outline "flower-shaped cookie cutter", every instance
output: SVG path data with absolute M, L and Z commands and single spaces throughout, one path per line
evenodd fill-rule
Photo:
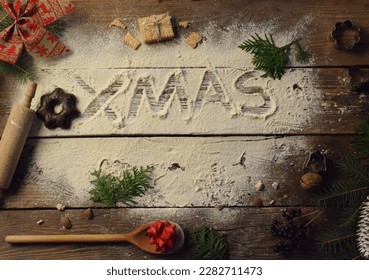
M 338 49 L 347 50 L 351 50 L 360 40 L 359 31 L 360 33 L 360 28 L 357 26 L 353 25 L 351 21 L 347 20 L 343 22 L 337 22 L 335 25 L 331 34 L 331 38 L 333 39 L 335 46 Z

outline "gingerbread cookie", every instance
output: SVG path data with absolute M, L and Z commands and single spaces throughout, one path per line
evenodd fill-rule
M 41 102 L 39 107 L 36 113 L 37 117 L 40 118 L 48 129 L 53 129 L 59 127 L 63 129 L 67 129 L 71 126 L 71 121 L 79 115 L 80 113 L 76 106 L 77 101 L 76 97 L 72 94 L 67 93 L 60 88 L 56 88 L 52 93 L 46 94 L 41 97 Z

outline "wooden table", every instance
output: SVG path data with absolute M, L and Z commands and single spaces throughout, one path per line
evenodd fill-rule
M 111 125 L 107 100 L 114 95 L 114 84 L 107 88 L 90 86 L 87 78 L 111 71 L 112 77 L 120 71 L 132 71 L 137 74 L 166 70 L 168 77 L 179 69 L 197 77 L 211 78 L 207 71 L 220 78 L 219 69 L 232 69 L 241 73 L 253 67 L 246 64 L 244 69 L 234 69 L 232 63 L 225 65 L 202 65 L 200 60 L 192 67 L 185 67 L 176 61 L 172 66 L 158 60 L 155 65 L 130 65 L 123 55 L 121 67 L 118 60 L 109 70 L 102 66 L 91 73 L 81 68 L 60 70 L 66 76 L 71 75 L 72 83 L 50 85 L 74 90 L 79 100 L 82 124 L 89 117 L 87 107 L 94 99 L 99 107 L 93 111 L 108 114 L 95 123 L 96 130 L 78 129 L 49 131 L 37 120 L 26 144 L 10 190 L 2 201 L 0 215 L 0 259 L 152 259 L 164 257 L 147 254 L 128 244 L 9 245 L 4 242 L 4 237 L 9 234 L 122 233 L 158 218 L 176 221 L 189 233 L 202 224 L 228 234 L 230 259 L 282 259 L 287 257 L 272 251 L 278 239 L 271 235 L 269 227 L 273 219 L 278 218 L 282 210 L 291 207 L 300 207 L 306 214 L 316 209 L 310 194 L 299 187 L 304 162 L 309 153 L 318 149 L 323 152 L 331 164 L 349 147 L 349 139 L 359 124 L 366 119 L 367 87 L 369 72 L 364 66 L 369 65 L 369 4 L 365 0 L 351 1 L 331 0 L 319 1 L 260 0 L 256 1 L 232 0 L 202 0 L 194 1 L 156 0 L 96 1 L 78 0 L 73 2 L 78 9 L 66 19 L 68 23 L 65 38 L 71 38 L 76 30 L 80 32 L 81 38 L 94 40 L 117 16 L 133 27 L 138 17 L 170 11 L 176 20 L 190 20 L 192 31 L 203 32 L 211 24 L 219 29 L 193 53 L 213 44 L 227 32 L 227 28 L 231 23 L 262 25 L 275 18 L 274 35 L 292 29 L 296 23 L 307 17 L 311 19 L 300 41 L 312 56 L 306 64 L 291 63 L 292 71 L 310 71 L 314 77 L 314 85 L 321 93 L 314 97 L 309 110 L 315 113 L 306 123 L 283 121 L 287 111 L 275 110 L 269 118 L 234 118 L 224 115 L 224 108 L 218 109 L 221 115 L 213 120 L 201 115 L 202 123 L 197 126 L 180 121 L 169 122 L 158 113 L 145 127 Z M 91 171 L 105 164 L 110 166 L 115 164 L 143 165 L 154 164 L 153 187 L 134 207 L 123 206 L 104 209 L 101 204 L 90 202 L 88 192 L 93 187 L 88 180 Z M 350 19 L 361 28 L 361 42 L 351 51 L 336 50 L 329 39 L 334 23 Z M 14 103 L 21 98 L 23 87 L 11 77 L 0 75 L 0 134 L 4 128 L 10 110 Z M 161 51 L 183 43 L 184 37 L 189 31 L 178 31 L 175 41 L 163 44 Z M 121 32 L 115 30 L 116 42 L 107 42 L 113 49 L 115 44 L 134 57 L 136 53 L 121 43 Z M 291 258 L 326 258 L 316 250 L 295 253 Z M 60 216 L 70 217 L 74 226 L 69 230 L 62 229 L 59 223 Z M 314 222 L 318 228 L 335 218 L 325 213 Z M 43 75 L 53 75 L 55 62 L 41 66 Z M 80 214 L 88 207 L 93 208 L 94 220 L 84 219 Z M 252 206 L 250 202 L 254 196 L 260 196 L 265 204 L 261 208 Z M 185 248 L 170 258 L 191 258 L 190 251 Z M 40 82 L 38 95 L 43 94 L 50 86 L 45 79 Z M 222 131 L 213 130 L 213 123 L 224 120 L 227 124 Z M 253 187 L 260 179 L 266 184 L 266 189 L 260 192 Z M 291 106 L 299 106 L 298 92 L 292 96 Z M 55 208 L 58 203 L 67 206 L 63 213 Z M 145 46 L 135 51 L 144 53 L 149 47 Z M 274 181 L 280 184 L 276 191 L 271 186 Z M 240 42 L 250 34 L 241 33 Z M 173 105 L 170 110 L 180 110 L 179 105 Z M 159 156 L 149 151 L 163 151 Z M 82 174 L 80 179 L 76 179 L 75 172 Z M 37 107 L 37 95 L 32 106 Z M 287 94 L 281 90 L 276 95 Z M 171 189 L 169 194 L 161 191 Z M 36 224 L 42 218 L 43 224 Z M 270 200 L 276 200 L 272 206 Z

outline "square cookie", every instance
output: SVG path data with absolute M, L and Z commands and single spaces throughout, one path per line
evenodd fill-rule
M 169 16 L 169 12 L 157 15 L 152 15 L 148 17 L 140 18 L 138 19 L 139 27 L 143 42 L 148 44 L 174 39 L 174 33 L 170 14 Z

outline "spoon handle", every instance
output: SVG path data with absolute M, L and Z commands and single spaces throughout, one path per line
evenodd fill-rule
M 131 234 L 80 234 L 82 235 L 76 234 L 70 234 L 66 235 L 9 235 L 5 237 L 5 241 L 12 244 L 21 243 L 80 243 L 101 242 L 130 242 L 131 238 Z

